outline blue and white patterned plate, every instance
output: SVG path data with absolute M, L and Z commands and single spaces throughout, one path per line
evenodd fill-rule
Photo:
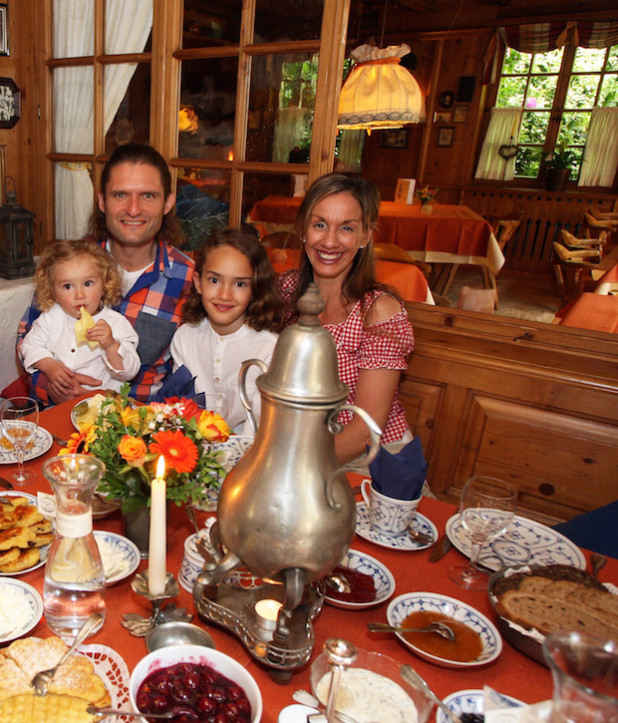
M 434 611 L 453 618 L 469 627 L 481 636 L 482 644 L 482 650 L 478 658 L 472 661 L 456 661 L 443 658 L 430 654 L 407 641 L 401 634 L 396 633 L 397 637 L 418 656 L 441 666 L 453 668 L 467 668 L 485 665 L 495 660 L 502 651 L 502 639 L 497 630 L 490 620 L 477 610 L 466 603 L 438 593 L 422 592 L 413 592 L 401 595 L 391 601 L 387 609 L 387 622 L 391 625 L 400 626 L 408 615 L 418 611 Z
M 476 688 L 454 692 L 442 700 L 455 715 L 460 717 L 466 713 L 473 713 L 479 715 L 484 714 L 484 691 Z M 509 696 L 499 694 L 500 699 L 504 706 L 514 708 L 524 706 L 523 702 Z M 441 710 L 436 709 L 436 723 L 451 723 L 451 720 Z
M 102 555 L 106 577 L 106 586 L 113 585 L 127 578 L 137 570 L 141 560 L 139 549 L 134 543 L 122 535 L 105 531 L 95 530 L 94 535 Z M 109 553 L 109 560 L 105 554 L 106 549 Z
M 51 447 L 53 443 L 52 436 L 45 428 L 38 426 L 33 438 L 28 444 L 24 454 L 24 462 L 37 458 L 48 451 Z M 2 434 L 0 429 L 0 434 L 2 441 L 0 445 L 0 464 L 17 464 L 17 455 L 14 449 L 3 446 L 8 443 L 6 437 Z
M 484 566 L 495 571 L 501 568 L 500 557 L 506 566 L 513 566 L 525 564 L 544 565 L 560 564 L 573 566 L 580 569 L 585 569 L 586 561 L 582 552 L 575 544 L 558 532 L 538 522 L 516 515 L 505 532 L 481 548 L 480 558 Z M 469 556 L 470 550 L 469 535 L 461 520 L 461 516 L 458 512 L 448 520 L 446 526 L 446 533 L 453 544 L 462 554 Z
M 396 536 L 389 536 L 374 528 L 371 524 L 368 506 L 363 502 L 357 502 L 357 514 L 356 533 L 361 537 L 380 546 L 392 549 L 397 549 L 409 551 L 416 551 L 426 549 L 432 546 L 438 538 L 438 532 L 436 527 L 427 517 L 416 511 L 411 527 L 416 531 L 431 535 L 433 541 L 426 543 L 414 541 L 407 533 Z
M 26 634 L 34 628 L 40 620 L 43 613 L 43 604 L 41 596 L 35 588 L 19 580 L 8 578 L 0 580 L 0 598 L 3 602 L 3 609 L 7 603 L 4 599 L 4 595 L 9 595 L 12 603 L 19 605 L 20 609 L 26 608 L 28 612 L 27 619 L 22 621 L 19 626 L 0 636 L 0 644 L 4 644 L 14 640 Z M 10 614 L 10 610 L 4 609 L 4 614 Z M 10 620 L 14 621 L 15 617 L 11 617 Z
M 369 602 L 350 602 L 325 595 L 326 601 L 332 606 L 346 609 L 355 610 L 363 609 L 375 606 L 384 602 L 391 597 L 395 589 L 395 581 L 393 576 L 386 566 L 376 559 L 362 552 L 350 548 L 340 563 L 340 564 L 358 572 L 372 577 L 376 590 L 376 598 Z

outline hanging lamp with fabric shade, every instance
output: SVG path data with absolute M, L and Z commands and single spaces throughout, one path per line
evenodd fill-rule
M 365 44 L 360 46 L 351 52 L 351 56 L 357 63 L 346 79 L 340 95 L 338 125 L 338 129 L 360 129 L 375 130 L 400 128 L 408 124 L 423 122 L 425 118 L 424 98 L 419 85 L 411 73 L 400 64 L 400 58 L 411 52 L 409 45 L 392 46 L 382 49 Z

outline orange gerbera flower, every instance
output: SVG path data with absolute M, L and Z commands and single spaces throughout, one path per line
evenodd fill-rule
M 96 439 L 95 429 L 95 425 L 89 425 L 82 428 L 81 430 L 70 435 L 66 446 L 60 450 L 59 454 L 84 454 L 88 452 L 89 445 Z
M 192 440 L 185 436 L 182 432 L 178 431 L 161 431 L 154 434 L 153 439 L 149 446 L 149 451 L 155 454 L 164 456 L 165 460 L 166 466 L 180 473 L 189 473 L 193 471 L 197 463 L 198 457 L 198 451 L 197 447 Z

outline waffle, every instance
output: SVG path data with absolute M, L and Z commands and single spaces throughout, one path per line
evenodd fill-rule
M 91 660 L 83 655 L 75 654 L 62 664 L 54 676 L 45 695 L 41 697 L 35 696 L 30 682 L 37 672 L 48 669 L 56 665 L 68 648 L 60 638 L 53 636 L 45 639 L 26 638 L 15 641 L 5 649 L 0 651 L 0 722 L 7 723 L 86 723 L 97 719 L 86 712 L 87 706 L 105 707 L 111 705 L 111 698 L 102 680 L 95 672 Z
M 25 723 L 29 721 L 33 723 L 88 723 L 101 719 L 87 712 L 88 702 L 72 696 L 53 694 L 49 694 L 39 697 L 27 695 L 17 695 L 0 702 L 0 719 L 4 723 Z

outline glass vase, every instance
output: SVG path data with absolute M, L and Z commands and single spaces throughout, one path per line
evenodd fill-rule
M 94 491 L 105 470 L 105 465 L 93 456 L 80 454 L 58 455 L 43 464 L 43 473 L 50 483 L 54 493 L 56 506 L 56 526 L 45 568 L 44 589 L 44 609 L 46 622 L 53 633 L 66 640 L 73 639 L 91 614 L 97 612 L 102 616 L 101 624 L 91 631 L 92 635 L 102 626 L 105 615 L 105 574 L 99 550 L 93 532 L 91 501 Z

